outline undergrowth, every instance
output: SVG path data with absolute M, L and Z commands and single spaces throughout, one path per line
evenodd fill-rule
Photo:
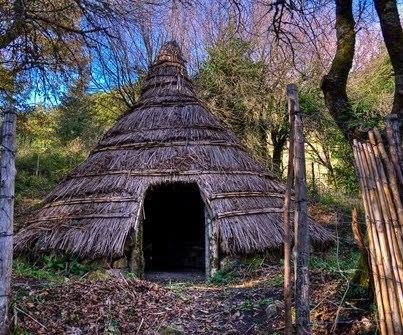
M 51 254 L 53 255 L 45 255 L 34 260 L 23 258 L 14 259 L 13 264 L 13 275 L 16 277 L 28 278 L 38 280 L 45 280 L 51 282 L 63 282 L 65 277 L 82 277 L 88 273 L 99 269 L 100 265 L 96 262 L 83 262 L 74 257 L 64 256 Z
M 310 262 L 310 269 L 315 270 L 321 270 L 331 274 L 339 273 L 343 273 L 348 275 L 352 275 L 356 270 L 360 254 L 355 248 L 349 251 L 343 250 L 343 253 L 335 246 L 328 251 L 323 253 L 318 254 L 314 253 L 311 257 Z

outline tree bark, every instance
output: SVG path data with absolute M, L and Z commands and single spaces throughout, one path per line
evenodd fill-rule
M 352 223 L 351 221 L 352 227 L 353 237 L 360 251 L 360 256 L 357 268 L 351 280 L 351 285 L 356 285 L 365 289 L 369 291 L 369 300 L 372 301 L 373 299 L 373 293 L 374 287 L 373 280 L 371 274 L 371 264 L 370 257 L 368 254 L 368 247 L 366 246 L 364 237 L 359 224 L 358 210 L 355 206 L 352 211 Z
M 279 129 L 272 129 L 271 132 L 271 138 L 273 146 L 272 163 L 272 171 L 277 174 L 280 175 L 281 173 L 281 169 L 282 155 L 288 136 L 288 129 L 286 130 L 282 127 Z
M 395 89 L 392 114 L 397 114 L 403 119 L 403 31 L 400 19 L 396 0 L 375 0 L 374 3 L 379 19 L 384 41 L 394 70 L 395 80 Z
M 323 77 L 321 86 L 325 99 L 325 103 L 337 125 L 347 140 L 352 144 L 358 122 L 352 110 L 346 91 L 348 76 L 352 66 L 355 50 L 355 23 L 353 15 L 353 0 L 336 0 L 336 25 L 337 47 L 329 72 Z
M 1 142 L 2 140 L 0 163 L 0 250 L 1 254 L 0 259 L 0 335 L 8 334 L 8 306 L 9 300 L 12 265 L 13 239 L 14 194 L 16 170 L 15 165 L 16 137 L 15 139 L 16 127 L 16 115 L 15 111 L 9 109 L 4 112 L 4 117 L 1 129 Z

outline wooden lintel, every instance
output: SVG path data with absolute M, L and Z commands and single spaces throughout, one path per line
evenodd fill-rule
M 268 192 L 254 192 L 250 191 L 252 192 L 236 192 L 218 193 L 214 194 L 209 197 L 210 200 L 221 199 L 228 198 L 249 197 L 273 197 L 284 198 L 284 194 L 280 193 Z
M 228 217 L 239 216 L 252 215 L 256 214 L 275 213 L 281 213 L 283 212 L 283 208 L 264 208 L 260 209 L 254 209 L 243 211 L 234 211 L 221 213 L 216 215 L 215 219 L 220 219 Z

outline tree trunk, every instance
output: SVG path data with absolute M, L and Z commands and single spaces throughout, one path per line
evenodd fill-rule
M 358 210 L 355 206 L 352 211 L 352 230 L 354 239 L 360 251 L 360 257 L 358 263 L 357 268 L 351 280 L 350 284 L 354 286 L 354 285 L 364 289 L 368 292 L 369 296 L 369 300 L 373 301 L 373 288 L 374 290 L 373 281 L 371 275 L 371 263 L 367 247 L 365 243 L 364 237 L 359 224 Z
M 297 335 L 303 335 L 310 334 L 310 317 L 309 294 L 309 247 L 310 249 L 307 207 L 306 174 L 304 140 L 302 118 L 299 106 L 297 91 L 297 87 L 294 85 L 288 89 L 292 90 L 294 107 L 294 152 L 295 196 L 295 257 L 296 268 L 295 279 L 295 295 L 296 313 Z
M 283 127 L 278 128 L 280 129 L 272 129 L 271 132 L 271 138 L 273 146 L 272 163 L 272 172 L 273 172 L 280 176 L 281 172 L 282 152 L 283 154 L 284 147 L 287 141 L 288 137 L 288 128 L 287 130 Z
M 16 170 L 15 167 L 15 161 L 16 141 L 15 137 L 16 129 L 16 114 L 14 110 L 9 109 L 4 112 L 4 117 L 1 129 L 1 138 L 2 144 L 0 162 L 0 218 L 0 250 L 1 254 L 0 271 L 0 335 L 7 334 L 8 308 L 9 297 L 12 266 L 13 238 L 14 191 Z
M 273 172 L 278 175 L 282 174 L 281 173 L 281 168 L 282 156 L 284 144 L 282 144 L 278 145 L 277 142 L 275 146 L 274 144 L 272 159 L 272 172 Z
M 380 22 L 384 41 L 393 67 L 395 78 L 395 90 L 392 114 L 397 114 L 403 119 L 403 31 L 399 16 L 396 0 L 375 0 L 374 3 Z
M 347 140 L 352 144 L 357 121 L 356 117 L 352 111 L 351 105 L 348 98 L 346 89 L 348 77 L 353 61 L 355 50 L 355 24 L 352 7 L 353 0 L 336 0 L 336 25 L 337 47 L 335 55 L 330 69 L 327 75 L 323 77 L 321 86 L 325 99 L 325 103 L 337 125 Z

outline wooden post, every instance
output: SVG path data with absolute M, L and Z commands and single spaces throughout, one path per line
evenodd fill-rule
M 211 279 L 219 269 L 220 267 L 219 243 L 219 231 L 217 225 L 217 223 L 212 221 L 210 217 L 206 219 L 208 226 L 208 236 L 206 236 L 206 241 L 208 241 L 208 249 L 206 249 L 207 257 L 210 259 L 208 260 L 209 268 L 206 272 L 206 280 Z
M 12 267 L 13 243 L 13 227 L 14 205 L 15 178 L 16 174 L 15 164 L 16 142 L 16 112 L 12 109 L 8 109 L 4 112 L 4 116 L 1 128 L 0 185 L 0 250 L 1 254 L 0 259 L 0 334 L 7 334 L 8 308 Z
M 137 228 L 134 233 L 134 243 L 132 249 L 129 266 L 130 271 L 135 274 L 137 278 L 142 279 L 144 278 L 145 263 L 144 256 L 144 240 L 143 236 L 144 222 L 144 216 L 143 219 L 138 222 Z
M 207 200 L 205 196 L 201 195 L 205 206 L 204 212 L 205 222 L 205 278 L 208 282 L 216 273 L 220 268 L 220 242 L 219 229 L 217 223 L 212 220 L 213 215 L 211 211 L 211 206 Z
M 296 315 L 297 335 L 310 334 L 310 317 L 309 294 L 309 250 L 310 246 L 307 207 L 306 174 L 304 140 L 302 118 L 299 105 L 297 89 L 296 85 L 289 85 L 290 94 L 294 103 L 294 113 L 295 117 L 294 124 L 294 145 L 295 199 L 296 205 L 295 212 L 295 261 L 296 265 L 295 282 L 295 293 Z
M 291 245 L 292 243 L 290 226 L 291 194 L 293 186 L 294 176 L 294 167 L 293 163 L 294 155 L 294 131 L 295 97 L 293 85 L 287 85 L 287 101 L 290 127 L 288 159 L 287 179 L 286 190 L 284 198 L 283 217 L 284 241 L 284 284 L 285 324 L 284 335 L 291 335 L 293 331 L 291 310 L 292 304 L 292 293 L 291 270 Z

